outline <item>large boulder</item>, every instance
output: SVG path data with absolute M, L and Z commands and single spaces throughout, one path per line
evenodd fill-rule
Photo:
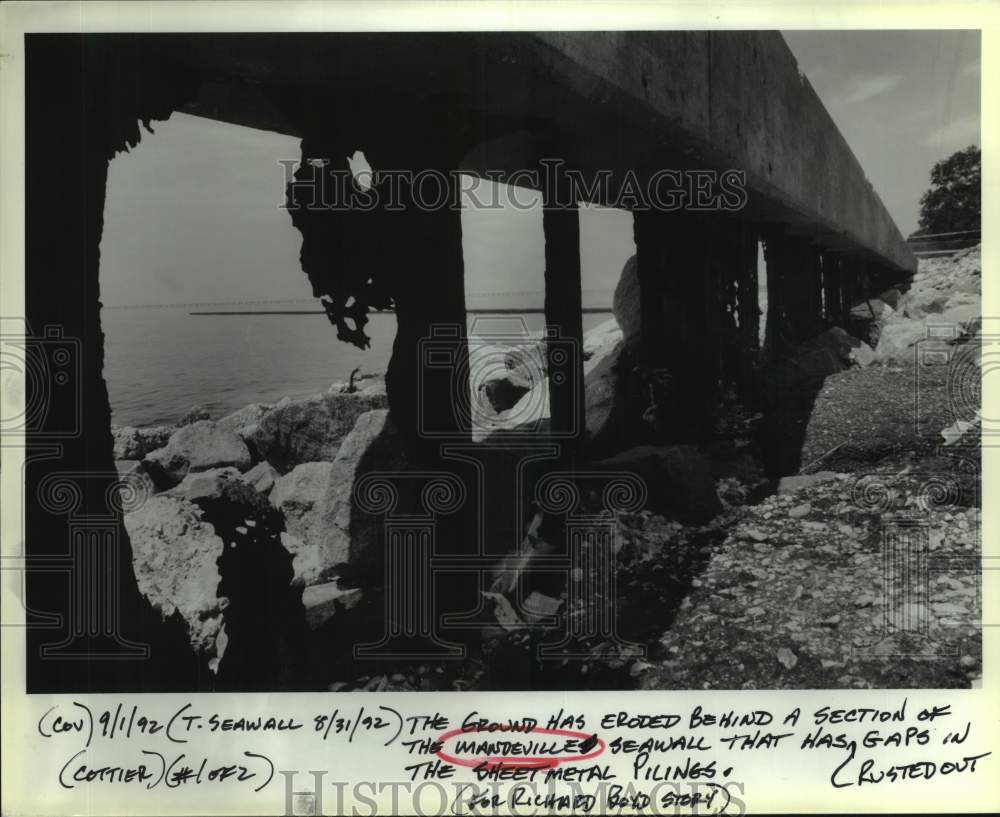
M 284 517 L 286 532 L 317 552 L 321 552 L 326 535 L 323 529 L 323 501 L 327 494 L 333 466 L 331 462 L 301 463 L 286 475 L 277 479 L 269 495 L 269 501 L 274 508 L 281 511 Z M 293 560 L 293 571 L 296 566 Z
M 586 422 L 589 438 L 606 437 L 609 426 L 620 414 L 617 410 L 620 394 L 621 360 L 626 351 L 622 331 L 613 317 L 585 333 L 583 347 L 585 390 Z M 482 441 L 494 432 L 531 429 L 542 431 L 550 416 L 548 379 L 537 379 L 513 405 L 491 417 L 477 416 L 478 423 L 473 432 L 473 440 Z M 512 370 L 504 368 L 504 374 Z
M 246 442 L 252 439 L 260 422 L 271 406 L 263 403 L 252 403 L 224 417 L 218 421 L 218 426 L 236 433 Z
M 470 389 L 476 401 L 476 414 L 488 419 L 512 408 L 521 398 L 537 384 L 545 380 L 547 368 L 544 341 L 537 338 L 525 338 L 509 342 L 481 343 L 470 344 L 469 357 L 469 371 Z
M 633 353 L 638 346 L 641 330 L 640 292 L 638 277 L 636 256 L 632 255 L 625 264 L 613 295 L 612 309 L 617 324 L 622 330 L 626 348 Z
M 165 493 L 168 495 L 178 497 L 197 505 L 210 514 L 215 508 L 225 505 L 237 506 L 241 511 L 239 515 L 258 514 L 268 511 L 267 499 L 241 478 L 241 472 L 232 466 L 202 472 L 190 473 L 176 486 Z
M 920 340 L 927 337 L 927 325 L 921 320 L 904 318 L 888 323 L 883 327 L 875 350 L 876 358 L 882 362 L 894 360 L 898 361 L 913 355 L 911 348 Z
M 132 427 L 112 427 L 113 455 L 116 460 L 138 460 L 146 453 L 144 445 L 137 428 Z
M 150 494 L 156 491 L 155 483 L 140 460 L 115 460 L 115 466 L 121 481 L 132 483 L 135 490 Z
M 950 292 L 933 286 L 918 286 L 912 287 L 900 301 L 900 306 L 906 317 L 917 319 L 922 318 L 928 315 L 940 313 L 950 296 Z
M 595 326 L 585 333 L 583 341 L 583 357 L 585 365 L 596 357 L 604 356 L 616 350 L 618 343 L 624 339 L 624 334 L 616 318 L 612 317 Z
M 309 586 L 303 591 L 302 600 L 307 624 L 310 629 L 316 629 L 320 627 L 342 610 L 349 610 L 355 607 L 361 600 L 363 592 L 360 588 L 341 588 L 337 580 L 321 584 Z
M 623 368 L 628 366 L 624 340 L 619 336 L 616 342 L 612 336 L 605 338 L 611 343 L 610 347 L 597 348 L 585 365 L 585 419 L 588 442 L 591 452 L 598 452 L 611 446 L 612 450 L 616 441 L 623 438 L 623 424 L 626 419 L 624 388 L 625 384 Z
M 834 353 L 846 363 L 855 363 L 863 367 L 869 365 L 875 358 L 874 352 L 869 345 L 837 326 L 833 326 L 810 341 L 807 345 L 814 348 L 826 349 Z
M 406 467 L 398 433 L 388 416 L 388 411 L 380 409 L 367 412 L 359 416 L 354 427 L 343 441 L 331 468 L 326 492 L 320 501 L 321 517 L 318 530 L 323 533 L 306 542 L 307 548 L 319 552 L 320 575 L 306 575 L 306 584 L 314 584 L 336 564 L 382 558 L 377 551 L 383 540 L 384 517 L 367 513 L 357 505 L 354 496 L 355 485 L 362 476 L 373 471 L 400 471 Z M 310 559 L 303 555 L 302 562 L 308 564 Z
M 211 417 L 210 412 L 203 406 L 199 405 L 195 405 L 181 416 L 177 423 L 178 427 L 186 426 L 200 421 L 209 420 Z
M 167 426 L 159 426 L 144 428 L 137 428 L 129 426 L 122 427 L 112 427 L 113 445 L 113 451 L 115 460 L 139 460 L 149 452 L 165 446 L 175 429 Z
M 850 311 L 851 316 L 858 319 L 880 321 L 888 320 L 893 315 L 895 310 L 887 303 L 878 298 L 870 298 L 852 307 Z
M 387 402 L 384 393 L 341 393 L 337 392 L 298 400 L 283 401 L 264 414 L 249 439 L 256 452 L 283 473 L 302 463 L 333 460 L 345 435 L 352 429 L 359 416 L 367 411 L 387 407 Z
M 266 461 L 262 461 L 240 476 L 242 479 L 260 493 L 266 496 L 271 492 L 276 480 L 280 478 L 281 474 L 271 464 Z
M 164 447 L 147 454 L 143 463 L 159 487 L 171 487 L 181 482 L 188 473 L 232 466 L 242 471 L 247 470 L 252 463 L 251 455 L 245 443 L 235 432 L 219 427 L 215 422 L 202 420 L 180 428 L 172 435 Z
M 879 294 L 879 299 L 888 304 L 893 310 L 897 309 L 900 300 L 902 296 L 900 290 L 896 288 L 890 288 Z
M 225 648 L 222 611 L 228 600 L 217 595 L 221 579 L 217 561 L 223 552 L 223 543 L 210 525 L 202 521 L 201 510 L 180 497 L 157 495 L 123 518 L 131 543 L 135 574 L 139 589 L 165 620 L 178 616 L 185 624 L 192 649 L 215 671 Z
M 524 376 L 521 371 L 514 369 L 507 369 L 490 377 L 478 386 L 480 393 L 480 406 L 484 405 L 484 399 L 492 408 L 498 414 L 511 408 L 517 404 L 521 397 L 530 391 L 534 384 Z
M 603 471 L 627 471 L 640 477 L 645 481 L 647 493 L 646 509 L 685 522 L 705 523 L 721 512 L 722 508 L 707 460 L 695 447 L 684 445 L 660 446 L 643 445 L 634 447 L 608 458 L 592 463 L 595 469 Z
M 821 471 L 812 474 L 802 475 L 793 475 L 781 477 L 778 483 L 776 491 L 780 495 L 785 495 L 793 493 L 801 489 L 810 487 L 837 479 L 838 475 L 836 472 L 828 471 Z
M 964 327 L 972 325 L 981 320 L 982 307 L 980 293 L 960 292 L 954 292 L 944 305 L 940 318 L 942 322 L 954 323 Z
M 143 455 L 161 448 L 166 445 L 175 431 L 175 428 L 161 425 L 137 429 L 144 448 Z

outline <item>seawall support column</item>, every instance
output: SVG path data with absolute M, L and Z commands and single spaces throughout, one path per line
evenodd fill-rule
M 579 463 L 581 442 L 585 437 L 585 416 L 579 209 L 576 201 L 566 201 L 566 190 L 561 194 L 546 195 L 543 210 L 543 227 L 545 239 L 545 294 L 546 342 L 551 435 L 560 442 L 564 467 L 575 468 Z
M 717 298 L 712 291 L 717 280 L 718 258 L 714 248 L 719 239 L 718 231 L 723 223 L 717 215 L 651 211 L 637 211 L 634 215 L 637 268 L 640 289 L 641 337 L 638 362 L 652 377 L 666 380 L 667 386 L 657 400 L 667 403 L 658 405 L 656 437 L 663 442 L 697 441 L 711 433 L 718 405 L 718 382 L 721 371 L 719 332 L 722 324 L 717 311 Z

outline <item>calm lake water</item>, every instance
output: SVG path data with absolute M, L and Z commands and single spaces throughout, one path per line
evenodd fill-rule
M 105 370 L 114 424 L 139 426 L 172 423 L 193 405 L 202 404 L 217 418 L 252 402 L 274 403 L 286 395 L 297 398 L 326 391 L 333 382 L 346 381 L 355 367 L 384 373 L 390 355 L 397 321 L 392 313 L 373 313 L 365 330 L 373 341 L 367 351 L 336 340 L 336 331 L 323 314 L 289 315 L 237 315 L 211 316 L 191 315 L 188 307 L 151 309 L 104 309 L 101 323 L 105 336 Z M 516 334 L 523 326 L 533 333 L 544 327 L 544 315 L 536 313 L 513 316 L 469 315 L 470 331 L 478 336 Z M 585 313 L 584 331 L 607 319 L 611 313 Z

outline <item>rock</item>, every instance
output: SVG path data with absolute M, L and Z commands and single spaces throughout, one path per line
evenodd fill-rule
M 284 473 L 302 463 L 334 460 L 343 438 L 353 427 L 358 417 L 365 412 L 387 406 L 385 394 L 366 394 L 358 392 L 350 394 L 339 393 L 313 396 L 305 399 L 280 403 L 266 413 L 250 436 L 250 442 L 262 458 L 266 460 Z
M 890 305 L 879 298 L 871 298 L 852 307 L 850 311 L 851 316 L 856 319 L 882 321 L 889 319 L 896 312 Z
M 126 427 L 112 427 L 113 445 L 113 451 L 115 460 L 139 460 L 149 452 L 164 446 L 175 429 L 164 426 L 160 426 L 145 428 Z
M 186 625 L 189 640 L 196 653 L 216 668 L 226 639 L 219 638 L 222 627 L 222 612 L 227 600 L 217 594 L 221 579 L 217 561 L 223 550 L 223 542 L 208 524 L 202 521 L 201 512 L 192 504 L 178 497 L 157 494 L 134 512 L 125 514 L 124 521 L 130 539 L 138 588 L 165 620 L 177 614 Z
M 641 326 L 640 296 L 637 269 L 637 259 L 635 254 L 628 259 L 624 266 L 613 296 L 612 310 L 617 324 L 621 329 L 626 347 L 631 352 L 636 352 L 640 338 Z
M 930 314 L 939 313 L 943 308 L 949 297 L 949 293 L 934 288 L 922 287 L 913 287 L 900 301 L 900 305 L 905 316 L 911 318 L 922 318 Z
M 217 426 L 237 433 L 244 441 L 251 440 L 261 420 L 271 406 L 261 403 L 251 403 L 219 420 Z
M 271 464 L 263 460 L 245 473 L 241 475 L 242 479 L 260 493 L 266 496 L 270 493 L 276 480 L 280 478 L 281 474 Z
M 616 319 L 612 317 L 592 328 L 584 334 L 583 357 L 585 363 L 589 361 L 596 355 L 600 356 L 614 350 L 625 337 Z
M 795 519 L 805 517 L 811 510 L 811 504 L 805 503 L 789 509 L 788 514 L 789 517 Z
M 323 507 L 322 502 L 327 493 L 333 467 L 332 462 L 312 462 L 299 465 L 286 475 L 277 479 L 269 495 L 270 504 L 284 515 L 286 531 L 303 542 L 306 546 L 321 551 L 326 537 L 322 528 Z
M 587 434 L 591 451 L 596 452 L 613 447 L 616 441 L 625 436 L 621 427 L 625 418 L 622 371 L 625 346 L 624 341 L 618 340 L 611 350 L 602 349 L 591 357 L 592 368 L 585 375 L 585 418 Z
M 307 585 L 319 583 L 325 579 L 336 565 L 348 562 L 353 564 L 363 560 L 382 560 L 384 516 L 365 513 L 354 500 L 354 485 L 359 478 L 372 471 L 398 471 L 406 467 L 398 434 L 390 419 L 387 409 L 376 409 L 362 414 L 342 443 L 328 475 L 325 494 L 317 501 L 318 513 L 309 513 L 303 525 L 314 537 L 285 545 L 295 556 L 293 567 L 297 579 Z M 278 488 L 276 484 L 271 493 L 272 503 Z
M 882 329 L 875 351 L 876 358 L 880 361 L 900 360 L 914 353 L 909 349 L 920 340 L 927 337 L 927 326 L 921 321 L 903 318 L 887 324 Z
M 837 473 L 830 471 L 821 471 L 813 474 L 805 475 L 798 475 L 782 477 L 779 481 L 777 489 L 777 493 L 780 495 L 792 493 L 803 488 L 809 487 L 836 479 Z
M 781 647 L 777 652 L 776 656 L 779 663 L 787 669 L 792 669 L 798 664 L 798 658 L 793 651 L 785 647 Z
M 484 591 L 480 591 L 482 596 L 488 600 L 493 602 L 493 613 L 497 621 L 504 630 L 509 631 L 514 631 L 523 629 L 525 625 L 516 612 L 510 602 L 503 594 Z
M 147 454 L 143 463 L 159 487 L 170 487 L 179 483 L 188 473 L 232 466 L 242 471 L 251 467 L 251 457 L 247 446 L 236 433 L 219 427 L 211 421 L 201 420 L 177 429 L 164 447 Z
M 144 444 L 137 429 L 133 427 L 112 427 L 113 447 L 113 455 L 116 460 L 138 460 L 146 453 Z
M 605 471 L 628 471 L 644 479 L 647 491 L 647 509 L 681 520 L 700 524 L 709 521 L 723 509 L 707 461 L 694 447 L 686 445 L 661 446 L 643 445 L 631 448 L 614 456 L 594 462 L 594 469 Z
M 894 311 L 898 307 L 901 296 L 899 289 L 891 288 L 879 294 L 878 298 L 889 305 Z
M 241 515 L 266 513 L 269 507 L 266 499 L 250 485 L 242 479 L 240 471 L 232 466 L 188 474 L 178 485 L 166 492 L 167 495 L 182 498 L 197 505 L 208 512 L 223 504 L 235 505 L 241 509 Z
M 848 356 L 852 362 L 863 368 L 876 361 L 877 356 L 874 350 L 866 343 L 861 341 L 859 346 L 851 349 Z
M 547 369 L 545 341 L 537 338 L 512 338 L 511 343 L 471 343 L 469 361 L 470 387 L 477 400 L 477 414 L 482 414 L 487 421 L 515 406 L 523 396 L 534 387 L 544 383 Z
M 547 620 L 556 615 L 563 603 L 562 599 L 557 599 L 533 590 L 522 603 L 522 611 L 529 622 L 536 623 Z
M 338 608 L 349 610 L 356 606 L 361 600 L 363 593 L 360 588 L 340 588 L 336 580 L 308 587 L 303 592 L 302 599 L 307 625 L 313 630 L 317 629 L 337 614 Z
M 115 466 L 120 479 L 133 485 L 133 489 L 151 494 L 156 491 L 155 483 L 140 460 L 115 460 Z
M 291 584 L 298 586 L 319 582 L 320 576 L 332 574 L 331 565 L 326 563 L 323 559 L 323 552 L 319 549 L 308 546 L 301 539 L 286 532 L 281 532 L 280 537 L 281 544 L 292 557 L 292 577 Z
M 944 312 L 961 307 L 975 306 L 977 315 L 981 313 L 981 297 L 979 292 L 961 292 L 954 292 L 948 299 L 943 308 Z
M 584 336 L 584 370 L 587 413 L 588 437 L 607 436 L 603 430 L 609 419 L 617 416 L 613 410 L 617 400 L 619 378 L 618 361 L 624 355 L 621 332 L 610 319 L 594 328 Z M 531 386 L 512 407 L 492 417 L 488 401 L 486 412 L 476 411 L 473 439 L 479 443 L 496 431 L 530 428 L 542 432 L 550 415 L 547 379 L 542 379 Z M 480 368 L 470 366 L 475 376 L 471 385 L 474 394 L 478 393 L 476 376 L 486 380 L 491 376 L 483 362 Z M 507 347 L 501 358 L 503 365 L 495 367 L 493 371 L 505 373 L 513 352 Z M 486 356 L 487 352 L 476 351 L 476 356 Z
M 849 363 L 855 363 L 863 367 L 873 362 L 875 358 L 874 352 L 868 344 L 835 325 L 804 345 L 808 348 L 827 350 L 838 356 L 840 360 Z M 830 365 L 831 369 L 836 367 Z M 831 371 L 827 373 L 835 373 Z
M 499 413 L 511 408 L 518 402 L 523 395 L 530 391 L 533 385 L 531 381 L 525 378 L 521 371 L 514 369 L 508 369 L 503 372 L 491 377 L 479 386 L 482 395 L 495 412 Z
M 165 446 L 176 429 L 169 426 L 155 426 L 137 429 L 144 448 L 143 455 L 156 450 Z
M 959 324 L 963 327 L 972 324 L 981 319 L 981 305 L 977 302 L 975 303 L 959 303 L 949 307 L 948 305 L 942 312 L 940 318 L 942 322 Z
M 210 420 L 210 413 L 206 408 L 200 405 L 195 405 L 189 409 L 186 413 L 181 416 L 177 423 L 177 427 L 183 427 L 201 421 Z
M 139 428 L 138 431 L 144 447 L 144 455 L 161 448 L 166 445 L 172 435 L 177 430 L 173 426 L 156 426 L 143 428 Z
M 545 341 L 541 338 L 502 347 L 502 360 L 505 368 L 517 373 L 518 377 L 531 387 L 543 381 L 547 375 L 548 359 L 548 353 Z

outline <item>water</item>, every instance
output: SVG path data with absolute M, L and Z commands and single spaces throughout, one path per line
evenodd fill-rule
M 326 391 L 333 382 L 346 381 L 354 367 L 384 373 L 390 357 L 396 324 L 392 313 L 373 313 L 365 330 L 373 341 L 366 351 L 337 340 L 335 329 L 322 313 L 302 315 L 243 315 L 205 316 L 191 315 L 188 308 L 157 309 L 104 309 L 101 322 L 105 337 L 105 373 L 114 424 L 140 426 L 173 423 L 192 406 L 200 403 L 217 418 L 253 402 L 275 403 L 286 395 L 295 399 Z M 516 333 L 522 326 L 535 333 L 544 326 L 543 314 L 530 313 L 496 318 L 470 314 L 470 329 L 477 337 L 493 332 L 500 334 Z M 585 331 L 610 317 L 608 313 L 583 315 Z

